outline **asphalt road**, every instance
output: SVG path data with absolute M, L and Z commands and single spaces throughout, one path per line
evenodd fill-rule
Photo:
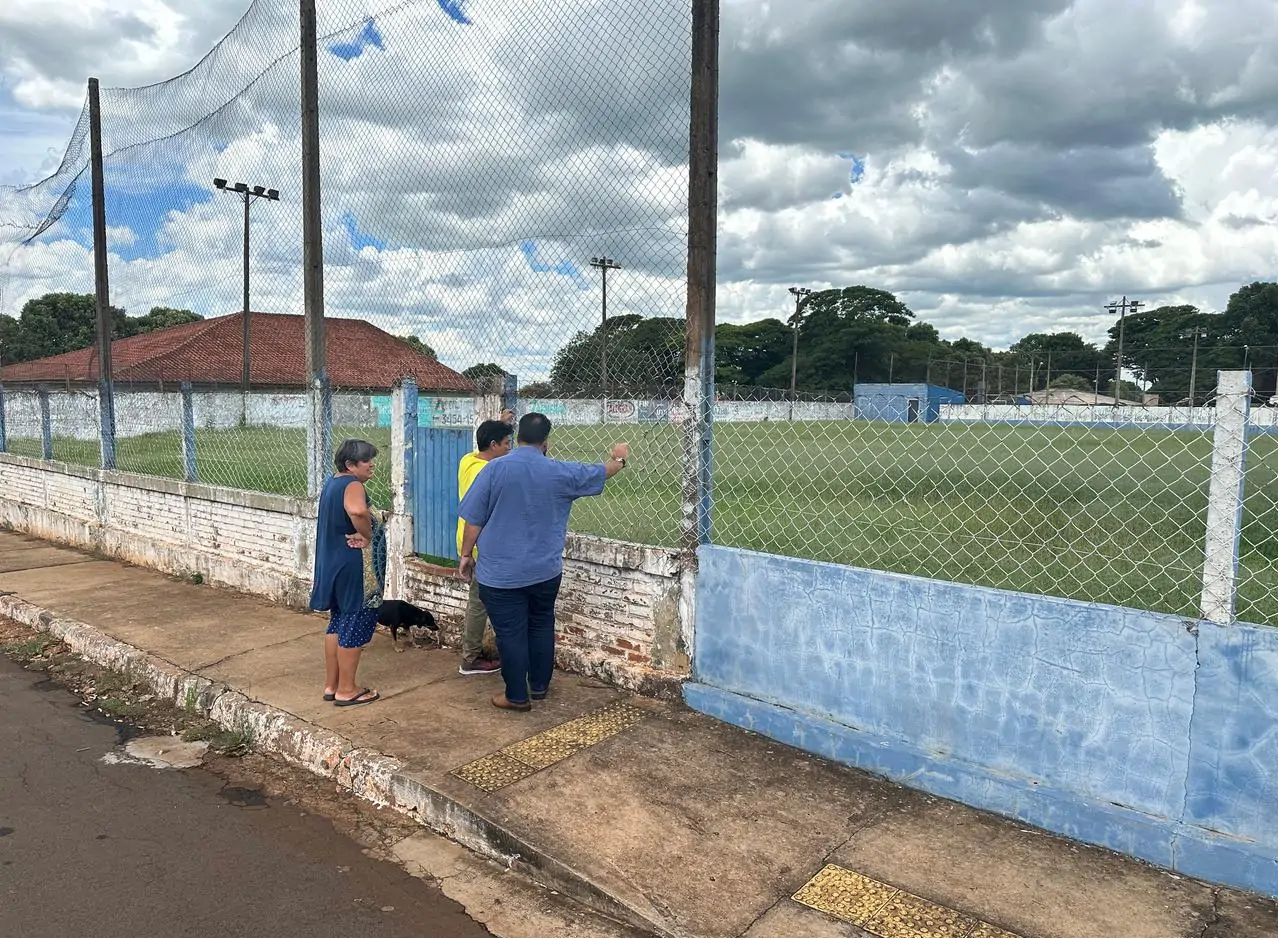
M 371 859 L 326 820 L 228 783 L 205 769 L 167 770 L 101 761 L 117 747 L 117 728 L 91 718 L 70 693 L 0 656 L 0 933 L 27 938 L 64 938 L 86 934 L 101 938 L 204 938 L 261 938 L 384 938 L 486 938 L 490 934 L 434 888 L 391 864 Z

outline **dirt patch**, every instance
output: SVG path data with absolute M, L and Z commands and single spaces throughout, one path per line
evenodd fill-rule
M 158 699 L 151 689 L 127 676 L 98 666 L 76 655 L 62 642 L 16 621 L 0 617 L 0 652 L 29 670 L 44 673 L 47 679 L 36 686 L 49 690 L 63 689 L 77 696 L 92 718 L 116 725 L 119 743 L 145 735 L 166 735 L 179 737 L 186 742 L 208 742 L 210 752 L 226 756 L 241 756 L 251 751 L 251 741 L 243 733 L 227 731 L 200 713 L 176 707 L 172 701 Z

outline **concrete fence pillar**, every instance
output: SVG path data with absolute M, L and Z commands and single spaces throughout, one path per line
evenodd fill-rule
M 42 458 L 46 460 L 53 460 L 52 431 L 50 404 L 50 394 L 48 388 L 41 386 L 37 391 L 42 448 Z
M 400 598 L 404 596 L 406 575 L 405 558 L 414 552 L 414 489 L 419 398 L 418 387 L 412 378 L 406 378 L 393 390 L 391 408 L 391 451 L 388 455 L 391 468 L 391 514 L 387 531 L 387 556 L 386 593 L 389 598 Z
M 116 426 L 114 383 L 104 379 L 99 381 L 98 393 L 100 461 L 101 468 L 108 470 L 117 469 Z
M 1245 480 L 1245 469 L 1252 374 L 1246 371 L 1220 371 L 1218 375 L 1218 389 L 1209 490 L 1202 591 L 1200 608 L 1203 619 L 1220 624 L 1228 624 L 1234 620 Z
M 184 477 L 187 482 L 198 482 L 194 405 L 192 386 L 190 382 L 182 382 L 180 386 L 181 408 L 181 428 L 182 432 L 181 443 L 184 472 Z
M 306 497 L 316 499 L 325 482 L 332 475 L 332 462 L 334 453 L 332 437 L 333 417 L 331 388 L 326 376 L 315 379 L 307 394 L 307 480 Z

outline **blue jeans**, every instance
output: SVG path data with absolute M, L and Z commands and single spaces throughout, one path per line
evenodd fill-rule
M 479 584 L 479 593 L 494 630 L 501 660 L 506 699 L 513 703 L 524 703 L 529 701 L 529 691 L 541 695 L 548 690 L 554 667 L 555 623 L 554 608 L 562 577 L 557 577 L 534 585 L 512 589 L 496 588 Z

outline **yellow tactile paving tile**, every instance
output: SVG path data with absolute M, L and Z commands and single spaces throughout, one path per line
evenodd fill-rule
M 868 928 L 882 938 L 969 938 L 977 922 L 975 918 L 903 892 L 898 892 L 870 921 Z
M 960 911 L 937 904 L 851 870 L 831 864 L 826 866 L 792 897 L 795 901 L 824 913 L 844 920 L 879 938 L 1021 938 Z
M 473 761 L 454 770 L 452 774 L 487 792 L 492 792 L 535 774 L 538 769 L 498 752 Z
M 614 736 L 637 724 L 649 715 L 649 711 L 623 701 L 614 703 L 518 742 L 453 770 L 452 774 L 485 791 L 492 792 L 526 778 L 579 752 Z
M 828 865 L 815 876 L 793 897 L 795 901 L 862 927 L 897 893 L 897 889 L 854 872 L 834 865 Z

